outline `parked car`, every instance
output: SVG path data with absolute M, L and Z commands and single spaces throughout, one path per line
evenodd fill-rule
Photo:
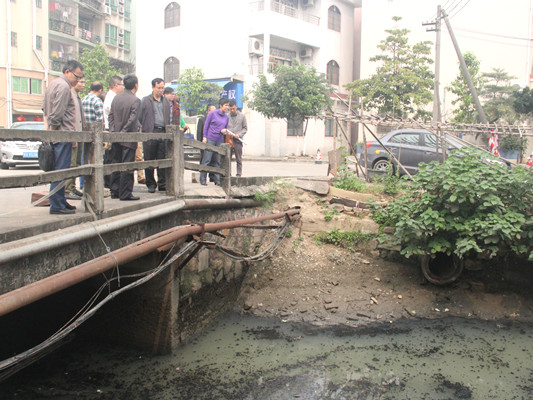
M 416 174 L 418 171 L 418 164 L 422 162 L 427 163 L 438 159 L 442 161 L 442 153 L 439 146 L 439 153 L 436 149 L 437 137 L 434 133 L 421 129 L 402 129 L 390 132 L 380 139 L 381 143 L 393 154 L 410 174 Z M 369 141 L 367 144 L 367 156 L 369 168 L 380 171 L 386 171 L 391 163 L 391 158 L 387 151 L 376 141 Z M 452 136 L 446 135 L 447 149 L 448 152 L 465 146 L 465 144 L 456 139 Z M 391 166 L 395 172 L 398 167 L 397 163 L 393 161 Z M 363 166 L 365 166 L 365 159 L 363 153 L 360 157 Z M 405 174 L 404 170 L 400 168 L 400 174 Z
M 7 169 L 10 167 L 14 167 L 17 165 L 34 165 L 38 164 L 38 148 L 41 142 L 35 141 L 0 141 L 0 169 Z M 14 129 L 44 130 L 44 122 L 29 122 L 16 122 L 9 128 Z

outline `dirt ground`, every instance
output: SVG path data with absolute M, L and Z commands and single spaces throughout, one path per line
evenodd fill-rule
M 392 323 L 399 318 L 439 318 L 454 316 L 491 320 L 518 319 L 524 321 L 533 321 L 533 266 L 527 262 L 508 260 L 487 262 L 480 271 L 465 270 L 460 278 L 453 284 L 443 287 L 434 286 L 425 280 L 416 261 L 407 260 L 397 253 L 380 250 L 376 241 L 369 242 L 355 250 L 346 249 L 329 244 L 317 245 L 313 237 L 320 231 L 330 231 L 336 227 L 342 230 L 349 230 L 354 226 L 363 226 L 363 230 L 372 228 L 372 221 L 359 210 L 330 204 L 331 194 L 324 197 L 292 187 L 279 188 L 274 209 L 283 210 L 291 206 L 301 206 L 301 222 L 293 227 L 291 237 L 285 239 L 268 260 L 251 265 L 237 307 L 242 311 L 265 317 L 278 317 L 285 321 L 305 321 L 320 325 L 343 324 L 356 326 L 377 322 Z M 337 209 L 332 220 L 325 222 L 325 215 L 332 206 Z

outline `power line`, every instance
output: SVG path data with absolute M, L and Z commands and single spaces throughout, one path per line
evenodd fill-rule
M 466 1 L 461 8 L 448 18 L 450 18 L 450 19 L 457 15 L 470 1 L 471 0 L 466 0 Z
M 508 39 L 526 41 L 533 41 L 533 39 L 531 38 L 520 37 L 505 35 L 498 34 L 486 32 L 477 31 L 473 30 L 458 28 L 454 28 L 458 31 L 473 33 L 487 36 L 498 37 Z

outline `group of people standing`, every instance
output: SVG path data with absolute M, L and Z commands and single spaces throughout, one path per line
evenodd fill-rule
M 73 131 L 82 131 L 85 123 L 94 122 L 104 123 L 104 129 L 110 132 L 165 132 L 168 125 L 178 125 L 186 133 L 188 128 L 181 113 L 179 101 L 171 87 L 166 87 L 163 78 L 152 79 L 152 93 L 141 100 L 136 95 L 139 86 L 138 79 L 134 74 L 128 74 L 123 77 L 115 76 L 111 78 L 108 93 L 103 97 L 103 85 L 99 82 L 93 82 L 87 95 L 81 100 L 78 94 L 85 89 L 84 66 L 77 61 L 69 60 L 63 68 L 63 75 L 51 82 L 46 91 L 43 106 L 45 121 L 45 129 Z M 247 124 L 244 115 L 238 111 L 235 101 L 221 98 L 218 111 L 212 104 L 207 106 L 207 116 L 198 123 L 197 139 L 215 146 L 220 146 L 225 140 L 226 135 L 231 136 L 233 140 L 232 150 L 237 161 L 237 177 L 242 175 L 242 140 L 247 131 Z M 106 148 L 104 155 L 104 163 L 121 163 L 145 160 L 157 160 L 166 158 L 165 141 L 156 139 L 143 142 L 117 142 Z M 53 182 L 50 187 L 50 214 L 74 214 L 76 206 L 69 204 L 66 199 L 79 200 L 83 194 L 75 186 L 74 179 L 66 181 L 64 187 L 60 186 L 61 182 Z M 133 196 L 134 175 L 132 171 L 114 172 L 103 180 L 106 187 L 110 189 L 111 198 L 127 201 L 139 200 L 138 196 Z M 56 171 L 83 164 L 83 144 L 76 146 L 69 142 L 52 143 Z M 138 183 L 146 185 L 150 193 L 166 190 L 166 168 L 156 168 L 157 180 L 154 173 L 154 168 L 150 167 L 144 170 L 138 170 Z M 220 167 L 220 155 L 208 150 L 202 152 L 201 164 Z M 206 185 L 206 172 L 200 172 L 200 184 Z M 216 185 L 220 185 L 220 174 L 213 174 L 213 180 Z M 80 177 L 80 189 L 84 180 Z

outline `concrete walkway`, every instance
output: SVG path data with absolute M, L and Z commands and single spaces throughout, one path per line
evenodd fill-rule
M 81 201 L 68 200 L 70 204 L 74 205 L 78 208 L 76 214 L 70 215 L 49 215 L 49 207 L 35 207 L 31 205 L 31 194 L 37 192 L 48 191 L 49 185 L 26 188 L 8 189 L 0 189 L 0 244 L 60 229 L 95 220 L 90 213 L 85 211 Z M 319 176 L 325 178 L 328 163 L 316 164 L 310 159 L 299 160 L 261 159 L 260 161 L 252 160 L 245 160 L 243 169 L 245 176 L 232 183 L 233 187 L 249 187 L 250 190 L 238 190 L 236 197 L 252 197 L 259 186 L 264 185 L 268 177 L 274 177 Z M 149 208 L 158 205 L 175 201 L 163 192 L 149 193 L 145 185 L 134 184 L 134 195 L 139 196 L 140 201 L 122 201 L 108 197 L 104 199 L 105 218 Z M 227 196 L 222 189 L 210 182 L 206 187 L 193 182 L 191 170 L 185 172 L 185 192 L 184 199 L 223 199 Z M 8 174 L 12 175 L 34 173 L 40 173 L 38 169 L 25 167 L 7 171 L 1 171 L 3 175 Z M 268 190 L 268 186 L 264 186 L 263 190 Z

